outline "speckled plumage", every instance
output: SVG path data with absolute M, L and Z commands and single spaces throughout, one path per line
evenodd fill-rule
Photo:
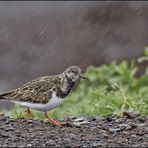
M 12 101 L 20 101 L 33 103 L 37 103 L 46 104 L 52 97 L 52 93 L 55 92 L 56 92 L 56 96 L 60 98 L 65 98 L 70 92 L 73 87 L 76 80 L 80 77 L 82 77 L 80 68 L 79 68 L 76 66 L 72 66 L 68 68 L 64 71 L 64 72 L 58 75 L 48 76 L 41 77 L 31 81 L 18 88 L 14 90 L 11 90 L 7 92 L 0 94 L 0 99 L 2 99 Z
M 45 117 L 47 118 L 49 122 L 57 126 L 61 126 L 61 123 L 58 122 L 49 117 L 48 118 L 47 111 L 48 111 L 58 106 L 64 102 L 64 98 L 69 94 L 74 85 L 74 84 L 78 78 L 84 78 L 81 73 L 81 69 L 79 67 L 75 66 L 70 66 L 72 67 L 67 68 L 64 72 L 58 75 L 48 76 L 41 77 L 31 81 L 18 88 L 14 90 L 11 90 L 7 92 L 0 94 L 0 99 L 7 100 L 16 104 L 18 104 L 22 106 L 27 107 L 26 113 L 26 117 L 27 121 L 28 122 L 31 113 L 30 108 L 33 109 L 40 111 L 42 111 L 45 113 Z M 19 116 L 20 118 L 21 116 L 21 111 Z

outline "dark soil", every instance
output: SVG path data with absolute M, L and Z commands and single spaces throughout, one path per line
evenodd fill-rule
M 29 123 L 27 124 L 25 119 L 14 119 L 6 117 L 0 117 L 0 147 L 48 147 L 46 146 L 55 147 L 93 147 L 97 146 L 120 147 L 148 147 L 148 117 L 143 117 L 139 116 L 132 119 L 125 117 L 120 118 L 118 117 L 110 117 L 106 118 L 96 117 L 78 116 L 80 117 L 68 117 L 64 119 L 65 125 L 62 127 L 56 127 L 52 125 L 46 121 L 34 120 L 29 120 Z

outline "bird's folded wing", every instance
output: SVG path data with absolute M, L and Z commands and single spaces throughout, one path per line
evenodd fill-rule
M 0 94 L 0 99 L 8 100 L 13 101 L 32 102 L 30 103 L 47 103 L 51 97 L 52 95 L 52 90 L 53 86 L 50 80 L 42 79 L 42 81 L 39 80 L 37 81 L 28 82 L 28 83 L 17 89 L 6 92 L 2 94 Z

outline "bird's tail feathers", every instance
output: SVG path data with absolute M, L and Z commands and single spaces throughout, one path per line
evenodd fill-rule
M 11 93 L 11 91 L 7 91 L 9 92 L 1 93 L 0 96 L 0 100 L 9 100 L 9 96 Z

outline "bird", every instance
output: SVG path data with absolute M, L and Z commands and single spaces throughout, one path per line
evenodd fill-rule
M 60 105 L 64 102 L 66 96 L 68 96 L 74 86 L 75 82 L 80 78 L 87 79 L 81 73 L 81 69 L 77 66 L 69 66 L 65 71 L 61 73 L 56 75 L 52 75 L 44 76 L 37 78 L 26 83 L 20 87 L 17 88 L 0 94 L 0 100 L 6 100 L 24 107 L 26 108 L 26 119 L 28 123 L 28 121 L 30 117 L 31 111 L 30 109 L 32 109 L 44 112 L 45 116 L 51 124 L 55 125 L 56 126 L 60 126 L 63 124 L 57 121 L 56 121 L 47 115 L 48 111 L 53 109 Z M 20 112 L 20 118 L 22 113 L 23 112 Z

